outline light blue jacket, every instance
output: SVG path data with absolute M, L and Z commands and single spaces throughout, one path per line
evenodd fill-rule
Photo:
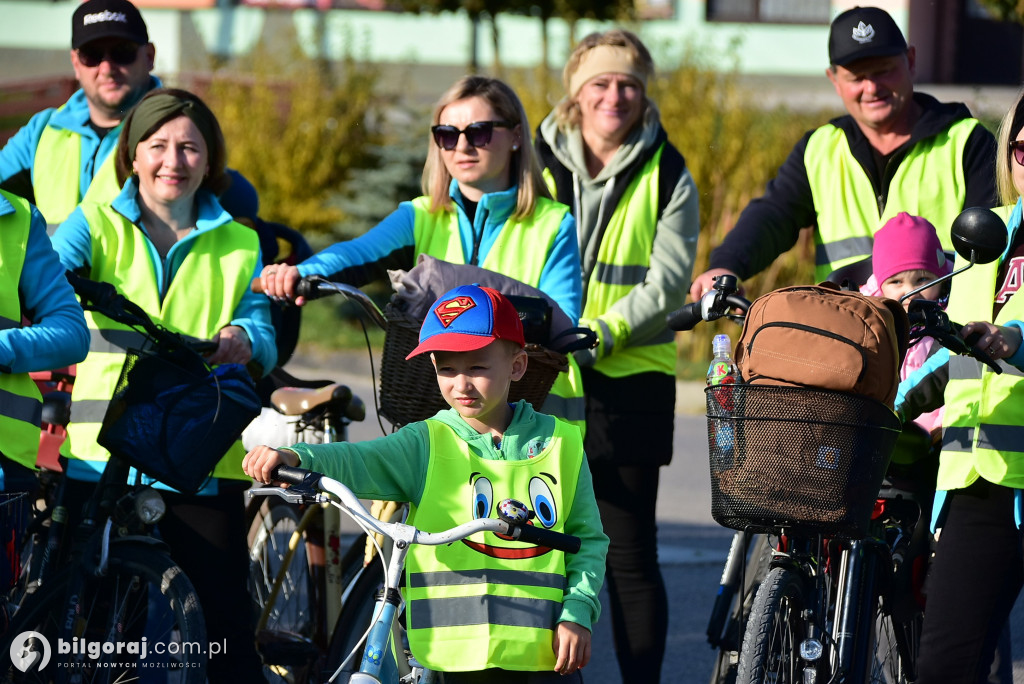
M 358 286 L 387 277 L 386 269 L 411 269 L 415 264 L 413 260 L 415 244 L 415 211 L 411 202 L 402 202 L 399 207 L 376 226 L 358 238 L 335 244 L 310 258 L 298 266 L 301 276 L 320 275 Z M 548 259 L 543 268 L 538 288 L 554 300 L 575 324 L 580 314 L 582 287 L 580 260 L 575 221 L 570 213 L 566 213 Z M 475 246 L 477 250 L 477 267 L 483 263 L 500 232 L 515 209 L 518 187 L 514 186 L 507 190 L 483 195 L 478 204 L 474 220 L 470 224 L 457 182 L 453 180 L 449 191 L 459 218 L 459 228 L 465 262 L 470 265 Z
M 0 185 L 21 173 L 32 173 L 37 149 L 44 129 L 48 126 L 61 130 L 69 130 L 79 135 L 81 143 L 79 197 L 80 201 L 91 184 L 96 171 L 115 149 L 122 125 L 118 125 L 101 138 L 89 124 L 90 115 L 84 90 L 78 89 L 61 108 L 49 108 L 39 112 L 9 140 L 0 152 Z M 163 86 L 160 80 L 152 76 L 147 91 Z M 40 181 L 32 176 L 31 181 L 33 188 Z M 18 192 L 20 187 L 10 186 L 13 191 Z
M 46 225 L 40 213 L 33 207 L 31 211 L 31 223 L 18 290 L 25 313 L 33 321 L 32 325 L 0 331 L 0 367 L 5 367 L 2 372 L 22 373 L 63 367 L 81 361 L 88 352 L 90 338 L 83 313 L 64 274 L 65 270 L 46 235 Z M 15 212 L 14 206 L 0 194 L 0 217 Z

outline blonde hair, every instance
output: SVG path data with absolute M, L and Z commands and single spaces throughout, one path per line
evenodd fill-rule
M 1010 149 L 1010 143 L 1024 126 L 1024 90 L 1020 90 L 1013 106 L 1009 109 L 1002 119 L 997 136 L 996 171 L 996 183 L 999 200 L 1002 205 L 1015 204 L 1022 193 L 1014 185 L 1012 175 L 1012 165 L 1016 163 Z
M 497 119 L 507 121 L 520 129 L 520 142 L 517 150 L 511 152 L 509 164 L 510 182 L 518 185 L 517 202 L 511 219 L 522 219 L 533 213 L 538 197 L 551 198 L 536 158 L 531 140 L 530 127 L 521 101 L 512 88 L 498 79 L 479 76 L 466 76 L 459 80 L 446 91 L 437 102 L 432 115 L 431 126 L 438 124 L 443 109 L 454 102 L 474 97 L 482 98 L 494 111 Z M 440 148 L 434 142 L 432 136 L 428 133 L 428 151 L 421 181 L 422 192 L 431 198 L 430 211 L 448 210 L 452 206 L 449 191 L 452 177 L 444 163 Z
M 566 130 L 579 127 L 581 115 L 576 94 L 571 92 L 571 83 L 574 75 L 579 68 L 584 55 L 596 47 L 607 46 L 625 48 L 631 59 L 635 70 L 645 75 L 644 83 L 649 83 L 654 75 L 654 64 L 651 55 L 641 40 L 632 32 L 621 29 L 614 29 L 601 33 L 591 33 L 581 40 L 570 55 L 563 70 L 563 84 L 567 95 L 555 106 L 554 115 L 559 128 Z M 649 105 L 649 101 L 645 96 L 644 115 Z

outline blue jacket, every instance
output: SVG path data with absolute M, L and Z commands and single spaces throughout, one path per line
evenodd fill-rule
M 116 148 L 121 128 L 121 123 L 101 138 L 89 125 L 90 117 L 87 100 L 84 91 L 79 89 L 69 99 L 61 109 L 51 108 L 40 111 L 10 139 L 0 152 L 0 183 L 6 189 L 34 201 L 34 194 L 29 194 L 28 184 L 35 188 L 37 179 L 31 177 L 37 149 L 44 128 L 49 125 L 61 130 L 69 130 L 80 135 L 81 142 L 79 200 L 83 197 L 92 182 L 95 172 Z M 149 89 L 159 88 L 163 84 L 155 77 L 151 76 Z M 20 173 L 24 178 L 16 178 Z
M 84 359 L 88 351 L 90 337 L 82 310 L 74 296 L 74 292 L 64 276 L 65 271 L 46 234 L 46 225 L 40 213 L 33 207 L 24 263 L 18 288 L 24 312 L 33 321 L 33 325 L 0 331 L 0 365 L 9 368 L 9 372 L 18 373 L 57 368 L 73 364 Z M 0 217 L 14 213 L 14 206 L 0 194 Z
M 196 195 L 198 207 L 197 230 L 174 244 L 165 258 L 161 258 L 151 242 L 147 242 L 147 254 L 164 293 L 198 233 L 214 229 L 231 221 L 231 216 L 221 206 L 215 196 L 201 188 Z M 261 364 L 266 373 L 275 367 L 277 356 L 268 297 L 249 291 L 243 298 L 237 307 L 231 324 L 243 327 L 251 341 L 253 360 Z M 59 226 L 53 238 L 53 245 L 66 269 L 72 270 L 91 265 L 92 239 L 90 228 L 80 208 L 76 208 L 66 221 Z M 141 212 L 137 201 L 138 183 L 136 176 L 127 181 L 119 196 L 112 203 L 113 209 L 144 231 L 145 227 L 141 225 Z M 252 277 L 258 277 L 261 267 L 260 260 Z
M 386 269 L 409 269 L 413 268 L 415 215 L 412 202 L 402 202 L 399 207 L 376 226 L 358 238 L 335 244 L 300 264 L 298 268 L 302 276 L 317 274 L 358 286 L 387 277 Z M 575 324 L 580 314 L 582 294 L 580 259 L 575 222 L 571 214 L 567 213 L 559 228 L 558 236 L 543 270 L 538 288 L 553 299 Z M 465 263 L 469 264 L 476 246 L 478 257 L 476 265 L 482 264 L 501 230 L 515 209 L 518 187 L 484 195 L 479 201 L 473 223 L 469 222 L 457 182 L 453 180 L 449 191 L 459 218 L 459 228 Z

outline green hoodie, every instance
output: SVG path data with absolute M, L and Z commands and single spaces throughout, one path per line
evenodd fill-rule
M 345 484 L 360 498 L 395 501 L 408 501 L 419 507 L 427 475 L 430 450 L 428 427 L 421 421 L 403 427 L 394 433 L 368 442 L 342 442 L 316 445 L 302 444 L 286 447 L 299 455 L 301 467 L 322 473 Z M 571 621 L 589 629 L 600 615 L 599 592 L 603 583 L 608 539 L 603 532 L 589 468 L 585 456 L 582 463 L 574 502 L 570 517 L 566 520 L 564 531 L 583 540 L 578 554 L 566 554 L 567 588 L 559 621 Z M 490 434 L 481 434 L 467 424 L 454 409 L 440 411 L 433 418 L 451 427 L 479 457 L 492 460 L 525 460 L 546 447 L 554 432 L 556 418 L 535 411 L 528 402 L 520 401 L 514 405 L 513 417 L 498 446 L 494 445 Z

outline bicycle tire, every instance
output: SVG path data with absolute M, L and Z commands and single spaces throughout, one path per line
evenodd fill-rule
M 737 670 L 737 684 L 759 684 L 768 681 L 778 684 L 798 684 L 803 682 L 803 662 L 799 655 L 799 646 L 806 634 L 806 627 L 802 613 L 808 604 L 803 577 L 799 573 L 788 568 L 776 567 L 770 571 L 757 591 L 744 637 Z
M 383 581 L 372 565 L 364 569 L 355 579 L 336 624 L 328 647 L 326 665 L 323 672 L 327 676 L 332 675 L 349 655 L 355 649 L 371 622 L 378 592 L 383 586 Z M 342 673 L 354 673 L 359 669 L 364 649 L 360 645 Z
M 740 642 L 743 636 L 741 630 L 748 620 L 757 591 L 770 569 L 773 548 L 767 535 L 759 534 L 754 536 L 750 553 L 751 564 L 745 569 L 742 594 L 735 597 L 725 629 L 727 634 L 723 645 L 716 650 L 716 658 L 709 684 L 736 684 Z
M 872 649 L 873 659 L 868 680 L 869 684 L 910 684 L 916 677 L 916 663 L 919 650 L 921 629 L 923 622 L 923 612 L 917 611 L 906 620 L 897 620 L 888 611 L 880 597 L 875 611 Z
M 0 644 L 0 680 L 28 684 L 73 681 L 84 683 L 134 681 L 146 671 L 165 672 L 175 681 L 185 684 L 205 683 L 208 644 L 203 614 L 193 584 L 170 557 L 155 547 L 114 544 L 110 549 L 107 571 L 103 576 L 79 577 L 82 567 L 66 566 L 31 594 L 26 594 Z M 11 646 L 29 630 L 44 636 L 51 651 L 51 662 L 41 671 L 22 672 L 10 662 Z M 62 654 L 61 642 L 73 644 L 76 637 L 88 644 L 99 643 L 96 658 L 87 652 Z M 140 657 L 126 653 L 129 644 L 141 642 L 145 637 L 147 653 Z M 73 581 L 83 581 L 75 604 L 67 597 Z M 99 653 L 112 643 L 113 654 Z

